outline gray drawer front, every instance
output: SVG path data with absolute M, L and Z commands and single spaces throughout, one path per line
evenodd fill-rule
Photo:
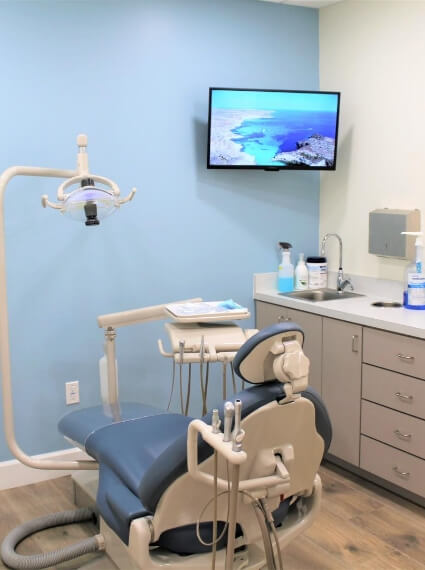
M 363 400 L 362 404 L 361 427 L 361 433 L 397 448 L 425 459 L 425 421 L 420 419 L 415 418 L 391 409 Z
M 361 436 L 360 468 L 370 472 L 421 497 L 425 497 L 425 461 L 402 451 L 398 450 L 369 438 L 365 436 Z
M 362 373 L 363 377 L 362 386 L 362 397 L 366 399 L 414 416 L 425 419 L 425 381 L 365 364 L 364 363 Z
M 425 341 L 401 335 L 368 328 L 365 327 L 363 334 L 363 362 L 419 378 L 425 379 Z

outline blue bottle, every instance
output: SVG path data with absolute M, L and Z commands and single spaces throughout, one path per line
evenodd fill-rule
M 284 293 L 293 291 L 294 287 L 294 267 L 291 261 L 291 256 L 290 249 L 292 245 L 286 242 L 280 242 L 279 245 L 282 250 L 282 259 L 278 269 L 278 281 L 277 288 L 279 293 Z

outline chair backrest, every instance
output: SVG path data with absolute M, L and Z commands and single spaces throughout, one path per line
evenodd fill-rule
M 235 371 L 241 378 L 247 382 L 254 384 L 261 384 L 277 380 L 274 364 L 277 355 L 284 354 L 286 344 L 294 342 L 298 343 L 300 349 L 302 349 L 304 338 L 304 333 L 300 326 L 291 322 L 285 322 L 272 325 L 261 330 L 245 342 L 236 355 L 233 363 Z
M 307 388 L 296 396 L 303 396 L 296 407 L 284 413 L 279 403 L 285 400 L 285 382 L 291 385 L 291 379 L 285 375 L 286 380 L 277 380 L 270 375 L 270 359 L 271 349 L 279 344 L 289 344 L 295 341 L 301 347 L 304 337 L 302 329 L 294 323 L 282 323 L 264 329 L 249 339 L 237 353 L 234 363 L 236 373 L 246 381 L 256 384 L 230 397 L 229 401 L 242 400 L 242 423 L 247 432 L 247 439 L 244 446 L 249 439 L 250 424 L 256 425 L 260 417 L 259 425 L 251 430 L 257 433 L 264 431 L 263 425 L 271 423 L 272 414 L 275 424 L 270 431 L 276 433 L 277 438 L 271 433 L 268 440 L 277 442 L 288 441 L 289 431 L 306 435 L 307 431 L 300 426 L 303 421 L 309 422 L 311 439 L 318 435 L 322 443 L 317 440 L 319 453 L 312 463 L 317 467 L 330 444 L 332 436 L 331 424 L 325 407 L 319 395 L 312 388 Z M 186 458 L 186 435 L 182 436 L 154 462 L 143 478 L 143 484 L 140 490 L 140 497 L 144 505 L 154 512 L 163 494 L 176 479 L 187 471 Z M 209 445 L 200 439 L 198 453 L 199 463 L 206 462 L 213 452 Z M 224 402 L 214 407 L 218 409 L 222 422 Z M 212 411 L 201 418 L 207 423 L 211 422 Z M 285 415 L 291 418 L 289 427 L 285 425 Z M 282 353 L 272 355 L 275 359 L 280 358 Z M 248 361 L 253 366 L 252 373 L 247 365 Z M 291 405 L 298 403 L 295 399 L 290 401 Z M 264 379 L 260 383 L 260 377 L 264 373 Z M 299 410 L 300 418 L 297 418 L 296 410 Z M 309 440 L 307 436 L 306 444 L 308 448 Z M 280 432 L 285 436 L 281 439 Z M 305 419 L 300 419 L 303 413 Z M 263 359 L 262 367 L 260 355 Z

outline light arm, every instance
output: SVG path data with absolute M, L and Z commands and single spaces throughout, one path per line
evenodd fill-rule
M 97 463 L 93 461 L 61 461 L 36 459 L 28 455 L 21 449 L 16 440 L 14 423 L 10 351 L 7 296 L 5 232 L 4 207 L 4 198 L 7 185 L 16 176 L 28 176 L 62 178 L 70 178 L 76 175 L 76 171 L 24 166 L 15 166 L 7 169 L 0 175 L 0 351 L 2 382 L 3 406 L 3 418 L 6 441 L 11 452 L 22 463 L 33 468 L 53 470 L 84 469 L 97 469 Z

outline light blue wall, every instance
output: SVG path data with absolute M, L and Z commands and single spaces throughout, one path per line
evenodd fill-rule
M 28 453 L 40 453 L 66 447 L 56 430 L 57 419 L 64 413 L 64 382 L 80 379 L 82 405 L 98 403 L 98 364 L 103 338 L 96 324 L 96 315 L 199 295 L 209 300 L 231 297 L 252 308 L 252 273 L 274 271 L 277 261 L 275 246 L 278 240 L 290 240 L 298 251 L 317 251 L 319 174 L 298 172 L 207 171 L 205 167 L 208 86 L 305 89 L 318 89 L 318 22 L 316 10 L 269 4 L 254 0 L 1 1 L 0 67 L 2 75 L 0 94 L 0 170 L 16 163 L 74 168 L 76 134 L 88 133 L 91 170 L 115 179 L 126 193 L 133 184 L 140 188 L 135 201 L 94 230 L 63 219 L 58 213 L 40 208 L 40 194 L 55 198 L 55 180 L 19 179 L 12 182 L 6 197 L 8 273 L 12 356 L 18 441 Z M 126 329 L 119 333 L 118 348 L 122 397 L 165 406 L 169 389 L 169 365 L 157 354 L 156 339 L 162 332 L 162 325 L 152 324 Z M 0 460 L 11 457 L 2 438 L 0 440 Z

